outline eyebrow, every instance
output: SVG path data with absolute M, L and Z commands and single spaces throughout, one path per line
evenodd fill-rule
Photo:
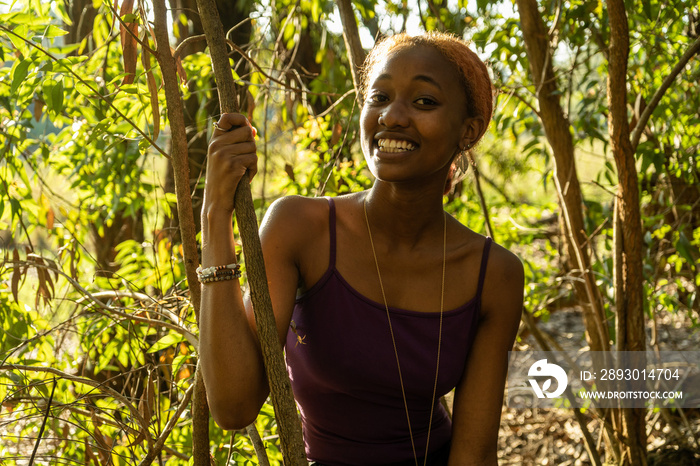
M 430 84 L 434 86 L 440 90 L 442 90 L 441 86 L 436 80 L 431 77 L 427 75 L 417 75 L 411 80 L 415 81 L 424 82 Z M 378 76 L 375 81 L 388 80 L 392 79 L 391 74 L 385 73 Z

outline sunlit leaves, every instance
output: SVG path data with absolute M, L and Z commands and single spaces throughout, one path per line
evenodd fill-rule
M 64 25 L 71 23 L 63 2 L 31 2 L 31 10 L 0 15 L 0 24 L 16 34 L 0 33 L 0 225 L 20 247 L 8 253 L 6 269 L 0 269 L 0 349 L 12 363 L 38 364 L 39 357 L 73 374 L 103 379 L 104 387 L 118 387 L 152 424 L 150 434 L 155 435 L 190 383 L 198 354 L 180 329 L 195 332 L 181 249 L 162 219 L 173 215 L 174 198 L 162 193 L 166 161 L 153 152 L 150 139 L 163 143 L 168 136 L 159 71 L 154 58 L 144 49 L 151 46 L 147 16 L 136 1 L 119 13 L 143 44 L 139 44 L 112 13 L 113 2 L 92 1 L 97 10 L 88 39 L 71 46 L 60 46 Z M 334 3 L 327 0 L 282 1 L 257 5 L 249 54 L 261 68 L 237 69 L 237 81 L 248 83 L 256 104 L 250 115 L 259 131 L 259 156 L 269 158 L 265 199 L 255 199 L 262 212 L 273 196 L 296 193 L 307 195 L 338 194 L 364 189 L 372 184 L 357 145 L 357 108 L 350 93 L 332 109 L 327 108 L 352 87 L 342 36 L 330 25 Z M 427 29 L 445 28 L 471 39 L 475 50 L 489 62 L 498 94 L 489 138 L 474 152 L 488 190 L 488 206 L 498 242 L 517 251 L 525 260 L 528 287 L 525 306 L 545 318 L 548 305 L 571 287 L 563 271 L 552 185 L 552 168 L 516 14 L 508 5 L 485 0 L 449 2 L 431 1 L 433 9 L 422 11 Z M 693 272 L 700 245 L 700 229 L 689 224 L 695 211 L 677 196 L 697 184 L 700 92 L 698 68 L 690 65 L 667 93 L 648 124 L 636 153 L 645 210 L 647 295 L 651 310 L 685 311 L 696 306 L 700 276 Z M 602 194 L 586 201 L 587 228 L 603 227 L 592 238 L 601 259 L 593 265 L 599 284 L 611 303 L 611 229 L 603 223 L 609 218 L 617 176 L 612 163 L 606 163 L 607 125 L 606 79 L 607 19 L 602 2 L 574 1 L 542 3 L 541 11 L 549 30 L 559 94 L 578 149 L 597 156 L 595 166 L 581 180 Z M 136 464 L 146 441 L 123 404 L 91 385 L 60 380 L 56 400 L 67 406 L 53 427 L 61 453 L 80 462 Z M 629 4 L 633 39 L 630 61 L 630 119 L 638 114 L 689 41 L 684 32 L 687 2 Z M 183 100 L 193 99 L 191 133 L 208 134 L 214 110 L 210 60 L 204 52 L 182 57 Z M 40 424 L 40 404 L 21 401 L 18 396 L 47 397 L 52 379 L 22 371 L 0 372 L 0 399 L 13 409 L 34 410 L 26 424 L 27 436 Z M 401 27 L 404 18 L 417 19 L 409 1 L 354 1 L 359 20 L 373 35 Z M 485 233 L 484 217 L 469 174 L 446 209 L 473 230 Z M 212 425 L 214 455 L 223 462 L 229 452 L 242 463 L 253 458 L 251 443 L 239 433 L 232 438 Z M 144 229 L 109 252 L 109 271 L 97 270 L 95 252 L 111 231 L 134 231 Z M 191 429 L 186 420 L 172 432 L 169 442 L 182 455 L 191 450 Z M 266 405 L 257 422 L 258 429 L 273 437 L 277 431 L 272 410 Z M 192 25 L 186 14 L 180 11 L 176 38 Z M 36 255 L 56 261 L 39 264 L 28 256 L 30 239 Z M 37 265 L 57 268 L 62 274 L 38 274 Z M 273 461 L 282 459 L 270 440 L 268 454 Z M 183 464 L 187 460 L 165 455 L 164 464 Z

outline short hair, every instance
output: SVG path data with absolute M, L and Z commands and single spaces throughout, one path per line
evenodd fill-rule
M 361 71 L 360 89 L 361 95 L 366 95 L 370 75 L 374 66 L 388 55 L 392 51 L 412 46 L 427 46 L 438 50 L 453 66 L 459 77 L 466 96 L 466 108 L 468 117 L 482 117 L 484 121 L 484 133 L 492 116 L 493 106 L 493 88 L 486 64 L 469 48 L 469 42 L 463 40 L 452 34 L 433 31 L 417 36 L 410 36 L 404 33 L 389 36 L 377 43 L 367 56 Z M 478 138 L 482 138 L 483 132 Z

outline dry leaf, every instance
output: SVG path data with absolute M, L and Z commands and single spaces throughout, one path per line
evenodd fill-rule
M 152 415 L 152 408 L 149 402 L 149 392 L 153 390 L 150 388 L 152 384 L 149 376 L 149 380 L 145 384 L 144 390 L 139 401 L 138 410 L 141 415 L 143 419 L 147 421 L 151 419 Z
M 184 380 L 185 380 L 191 377 L 192 375 L 191 371 L 190 371 L 189 367 L 185 366 L 186 367 L 181 368 L 178 373 L 176 379 L 177 381 Z
M 91 460 L 95 465 L 99 465 L 100 464 L 98 460 L 86 438 L 84 441 L 84 446 L 86 454 L 86 465 L 89 464 L 87 460 Z
M 51 230 L 54 226 L 55 214 L 52 208 L 49 208 L 47 212 L 46 225 L 47 229 Z
M 102 433 L 98 425 L 95 425 L 94 434 L 93 436 L 99 447 L 98 454 L 100 458 L 100 464 L 107 464 L 109 457 L 109 453 L 111 449 L 111 440 Z
M 125 72 L 127 73 L 121 84 L 130 84 L 134 82 L 137 58 L 137 42 L 134 36 L 127 32 L 127 28 L 132 31 L 135 36 L 138 32 L 138 24 L 129 22 L 124 24 L 120 22 L 120 36 L 122 48 Z M 120 17 L 133 12 L 133 8 L 134 0 L 125 0 L 120 10 Z
M 45 103 L 43 100 L 35 98 L 34 101 L 34 110 L 33 115 L 35 119 L 37 122 L 40 120 L 43 113 L 43 109 L 45 105 Z
M 38 309 L 41 298 L 43 300 L 45 305 L 48 305 L 51 299 L 52 295 L 53 287 L 53 283 L 50 276 L 48 272 L 45 268 L 41 267 L 37 267 L 37 274 L 39 282 L 36 295 L 35 301 L 35 305 Z M 41 258 L 35 258 L 36 263 L 44 265 Z
M 292 165 L 288 163 L 286 163 L 284 169 L 285 171 L 292 181 L 293 182 L 295 181 L 295 177 Z
M 135 440 L 126 446 L 131 447 L 141 443 L 145 440 L 146 440 L 146 436 L 147 434 L 143 431 L 145 430 L 139 430 L 139 434 Z
M 16 247 L 13 251 L 13 272 L 11 280 L 11 287 L 12 293 L 16 303 L 19 303 L 18 296 L 18 292 L 20 280 L 23 272 L 19 263 L 20 259 L 19 253 Z
M 71 278 L 77 281 L 78 272 L 77 268 L 81 257 L 78 248 L 78 242 L 74 240 L 71 240 L 72 244 L 70 251 L 70 268 Z
M 331 147 L 335 146 L 339 141 L 342 134 L 342 126 L 340 123 L 336 123 L 333 128 L 333 131 L 330 144 Z

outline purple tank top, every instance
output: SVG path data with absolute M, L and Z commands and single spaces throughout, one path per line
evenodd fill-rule
M 323 277 L 296 301 L 292 318 L 293 326 L 287 334 L 286 359 L 293 389 L 301 414 L 308 459 L 330 465 L 378 465 L 414 459 L 397 367 L 384 304 L 373 301 L 360 294 L 346 282 L 335 267 L 336 247 L 335 205 L 330 197 L 330 264 Z M 439 329 L 439 313 L 425 313 L 389 307 L 399 357 L 417 456 L 422 457 L 425 452 L 433 389 Z M 455 387 L 461 378 L 478 323 L 481 295 L 491 239 L 487 238 L 483 251 L 476 296 L 459 308 L 443 312 L 443 330 L 438 383 L 430 440 L 430 452 L 437 450 L 451 439 L 451 421 L 438 399 Z

